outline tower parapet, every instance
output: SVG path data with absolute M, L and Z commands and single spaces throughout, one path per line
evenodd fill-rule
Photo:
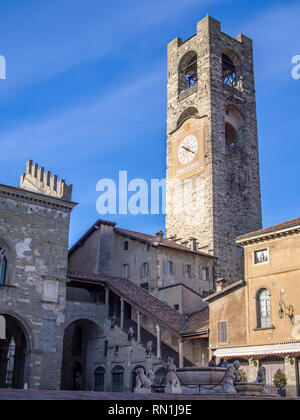
M 44 194 L 65 200 L 71 201 L 72 195 L 72 190 L 73 186 L 66 184 L 65 180 L 58 180 L 58 176 L 56 175 L 51 176 L 51 171 L 45 171 L 45 167 L 41 167 L 37 164 L 33 164 L 33 160 L 29 160 L 26 164 L 26 172 L 21 175 L 20 184 L 20 188 L 39 193 Z

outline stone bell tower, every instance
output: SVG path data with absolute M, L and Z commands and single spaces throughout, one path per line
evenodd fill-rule
M 241 34 L 235 39 L 221 32 L 221 23 L 208 16 L 197 24 L 197 33 L 186 41 L 177 38 L 168 45 L 168 103 L 167 126 L 167 208 L 166 225 L 167 237 L 182 243 L 192 243 L 200 251 L 214 254 L 218 259 L 215 269 L 214 278 L 223 277 L 230 283 L 243 278 L 243 256 L 242 249 L 234 243 L 237 236 L 260 229 L 262 225 L 255 89 L 254 82 L 252 41 Z

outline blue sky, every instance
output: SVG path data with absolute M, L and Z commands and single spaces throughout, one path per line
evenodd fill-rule
M 176 37 L 187 38 L 196 32 L 196 23 L 208 13 L 222 22 L 222 30 L 232 36 L 242 33 L 254 39 L 256 81 L 264 227 L 300 216 L 299 159 L 300 146 L 299 107 L 300 81 L 291 78 L 292 57 L 300 53 L 299 33 L 300 23 L 300 1 L 172 0 L 117 0 L 113 3 L 100 0 L 11 0 L 1 4 L 0 27 L 0 54 L 5 56 L 7 61 L 7 80 L 0 80 L 0 99 L 1 183 L 19 186 L 19 176 L 24 170 L 26 160 L 32 159 L 74 185 L 73 199 L 80 204 L 73 212 L 71 225 L 70 244 L 79 238 L 99 216 L 96 211 L 96 182 L 102 178 L 117 179 L 118 170 L 127 170 L 129 178 L 163 178 L 165 174 L 166 115 L 166 44 Z M 164 227 L 164 216 L 129 216 L 106 216 L 123 227 L 153 233 Z

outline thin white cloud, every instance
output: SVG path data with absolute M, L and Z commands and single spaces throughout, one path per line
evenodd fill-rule
M 24 9 L 18 14 L 6 16 L 4 12 L 0 18 L 0 38 L 6 42 L 1 45 L 4 52 L 8 53 L 8 77 L 6 83 L 1 85 L 1 95 L 13 93 L 18 89 L 34 84 L 67 70 L 78 63 L 100 57 L 113 51 L 115 52 L 131 39 L 141 36 L 144 31 L 168 19 L 172 19 L 183 10 L 195 5 L 199 4 L 199 0 L 151 0 L 151 2 L 139 2 L 128 7 L 124 11 L 124 2 L 118 11 L 118 3 L 111 7 L 109 16 L 104 12 L 97 1 L 90 1 L 76 0 L 76 5 L 74 2 L 53 0 L 52 2 L 40 2 L 31 10 Z
M 2 150 L 0 157 L 0 161 L 6 162 L 18 159 L 27 159 L 29 153 L 37 149 L 43 156 L 46 153 L 52 153 L 57 154 L 58 147 L 61 151 L 70 146 L 73 158 L 76 153 L 76 148 L 79 148 L 78 152 L 81 156 L 84 152 L 88 154 L 94 152 L 88 147 L 95 147 L 95 141 L 100 141 L 106 138 L 110 138 L 108 142 L 103 141 L 100 149 L 104 152 L 120 144 L 122 145 L 123 139 L 119 136 L 114 136 L 113 132 L 122 132 L 124 125 L 122 128 L 122 120 L 126 122 L 130 121 L 132 125 L 135 125 L 135 135 L 137 135 L 138 127 L 138 107 L 135 115 L 132 111 L 132 108 L 128 109 L 128 103 L 136 101 L 141 94 L 145 95 L 160 81 L 160 73 L 149 68 L 149 74 L 144 75 L 142 79 L 136 80 L 134 84 L 112 91 L 109 95 L 100 97 L 100 99 L 88 105 L 83 105 L 69 110 L 44 121 L 27 126 L 21 126 L 14 130 L 3 134 L 1 138 Z

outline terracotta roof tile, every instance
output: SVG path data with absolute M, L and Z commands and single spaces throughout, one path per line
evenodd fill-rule
M 124 278 L 109 277 L 90 273 L 68 272 L 68 278 L 77 281 L 91 283 L 99 283 L 108 287 L 114 291 L 127 301 L 140 309 L 161 323 L 165 324 L 165 326 L 172 329 L 178 333 L 184 325 L 187 319 L 185 316 L 179 313 L 161 301 L 139 287 L 129 280 Z
M 114 231 L 117 233 L 122 234 L 129 237 L 143 241 L 144 241 L 152 245 L 166 247 L 181 251 L 188 252 L 197 255 L 199 255 L 211 258 L 215 258 L 213 255 L 206 253 L 198 251 L 193 251 L 189 248 L 183 245 L 176 243 L 176 242 L 165 239 L 163 239 L 161 243 L 158 242 L 156 236 L 142 233 L 129 230 L 116 227 L 115 226 Z
M 184 335 L 187 334 L 191 334 L 203 332 L 207 332 L 209 328 L 209 308 L 207 307 L 200 311 L 190 316 L 181 330 L 180 333 Z
M 246 239 L 253 236 L 258 236 L 278 231 L 279 230 L 291 228 L 295 226 L 296 226 L 300 225 L 300 218 L 296 218 L 291 220 L 269 227 L 256 231 L 245 234 L 236 238 L 238 241 L 241 240 Z

